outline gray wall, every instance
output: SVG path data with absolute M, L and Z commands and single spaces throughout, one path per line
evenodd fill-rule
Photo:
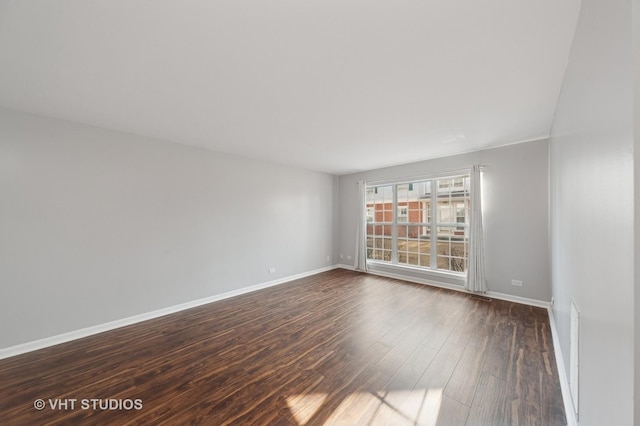
M 484 174 L 483 202 L 485 241 L 485 258 L 489 290 L 495 292 L 549 302 L 551 295 L 549 277 L 548 209 L 548 140 L 540 140 L 492 149 L 365 172 L 341 176 L 339 201 L 340 217 L 340 234 L 338 254 L 344 255 L 341 263 L 353 265 L 353 261 L 346 258 L 354 255 L 357 208 L 357 181 L 363 179 L 370 181 L 417 176 L 470 167 L 474 163 L 490 164 Z M 511 279 L 523 280 L 523 287 L 511 286 Z
M 0 110 L 0 349 L 122 318 L 329 266 L 333 248 L 335 176 L 289 168 L 60 121 Z M 267 274 L 270 266 L 277 268 L 276 274 Z
M 554 120 L 550 145 L 551 198 L 552 290 L 556 301 L 554 311 L 565 367 L 569 375 L 570 301 L 574 300 L 580 311 L 580 370 L 579 383 L 580 404 L 579 425 L 633 425 L 634 307 L 634 216 L 633 112 L 633 99 L 631 33 L 631 2 L 618 0 L 613 1 L 583 0 L 570 60 Z

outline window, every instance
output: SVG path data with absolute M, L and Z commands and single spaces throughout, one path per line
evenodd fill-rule
M 368 207 L 366 208 L 366 212 L 367 218 L 366 216 L 367 222 L 367 223 L 372 222 L 375 220 L 375 211 L 374 207 Z
M 367 259 L 380 262 L 457 273 L 464 273 L 467 267 L 469 210 L 469 174 L 424 180 L 407 183 L 371 186 L 367 190 L 366 206 L 367 216 Z
M 392 250 L 393 222 L 393 200 L 394 186 L 377 186 L 367 190 L 367 211 L 372 210 L 373 221 L 367 223 L 367 259 L 386 261 L 391 261 Z
M 404 223 L 407 222 L 408 216 L 408 207 L 406 206 L 398 206 L 397 209 L 397 220 L 400 224 L 400 222 Z

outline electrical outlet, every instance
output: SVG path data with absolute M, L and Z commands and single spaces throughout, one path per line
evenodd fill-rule
M 331 260 L 330 256 L 328 254 L 326 257 L 326 262 L 330 262 Z
M 269 274 L 272 274 L 276 272 L 276 268 L 275 267 L 271 267 L 270 269 L 269 267 Z
M 347 260 L 351 260 L 352 256 L 348 255 L 347 258 Z
M 522 287 L 523 286 L 523 282 L 520 280 L 512 280 L 511 283 L 514 286 Z
M 340 259 L 343 259 L 344 257 L 344 255 L 342 254 L 340 254 Z

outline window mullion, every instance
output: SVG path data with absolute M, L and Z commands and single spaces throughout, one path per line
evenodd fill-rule
M 437 269 L 437 245 L 438 241 L 437 232 L 437 228 L 436 224 L 437 220 L 437 195 L 438 189 L 437 184 L 437 180 L 433 179 L 431 182 L 431 191 L 430 195 L 431 199 L 431 207 L 430 205 L 431 212 L 430 235 L 430 266 L 433 270 Z
M 398 185 L 393 185 L 392 210 L 393 221 L 392 224 L 392 243 L 391 264 L 398 264 L 398 259 L 397 236 L 398 236 L 397 227 L 398 214 L 397 191 Z

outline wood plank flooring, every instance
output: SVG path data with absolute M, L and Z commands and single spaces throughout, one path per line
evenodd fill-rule
M 189 424 L 366 425 L 566 425 L 565 416 L 555 362 L 547 313 L 544 309 L 506 302 L 339 269 L 57 346 L 0 361 L 0 424 L 17 425 L 56 424 Z M 33 407 L 38 398 L 45 402 L 42 411 Z M 142 407 L 131 407 L 137 398 Z

